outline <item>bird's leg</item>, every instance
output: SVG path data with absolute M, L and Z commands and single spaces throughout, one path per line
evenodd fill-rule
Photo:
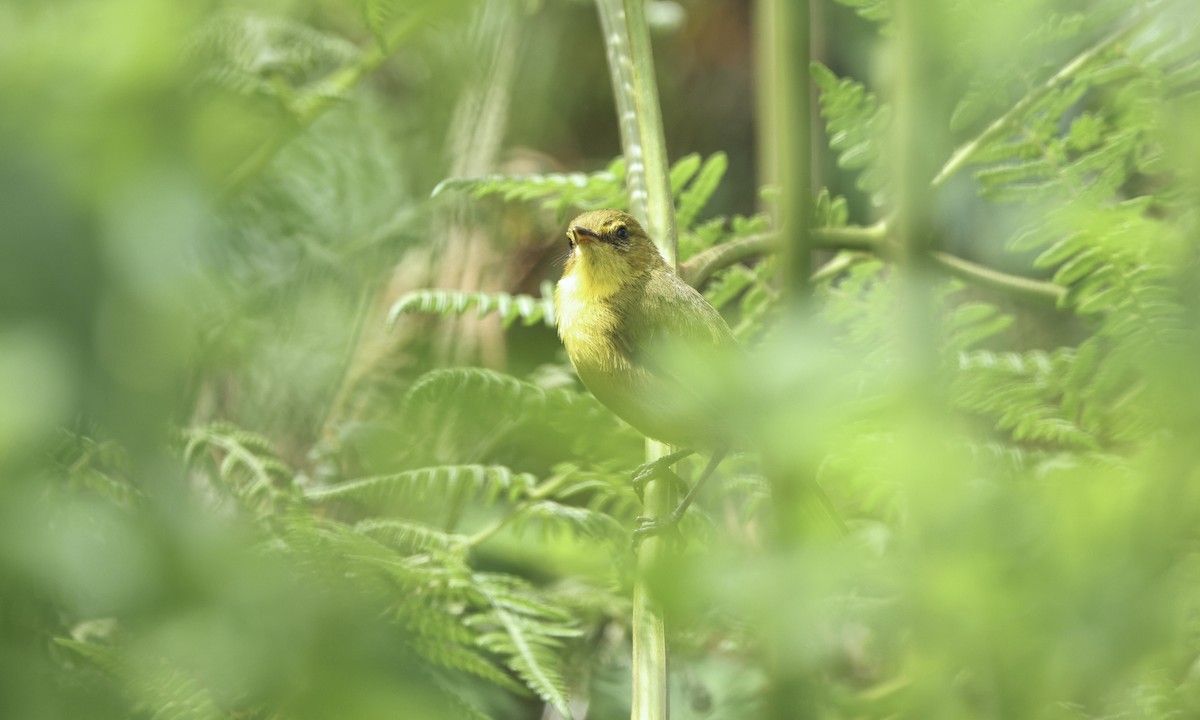
M 677 506 L 666 518 L 639 517 L 639 526 L 634 532 L 633 542 L 635 547 L 643 540 L 648 537 L 660 534 L 665 531 L 674 530 L 698 494 L 704 484 L 712 475 L 719 464 L 728 452 L 723 449 L 713 453 L 704 469 L 696 481 Z
M 632 480 L 632 485 L 639 498 L 643 498 L 645 487 L 650 480 L 657 478 L 669 480 L 677 484 L 682 484 L 686 489 L 686 483 L 675 473 L 669 468 L 677 462 L 689 456 L 696 451 L 688 449 L 682 449 L 648 462 L 642 464 L 635 469 Z

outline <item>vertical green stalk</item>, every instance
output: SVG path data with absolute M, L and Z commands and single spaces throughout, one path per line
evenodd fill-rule
M 895 4 L 895 31 L 892 46 L 894 124 L 891 145 L 895 160 L 894 192 L 896 200 L 895 237 L 902 269 L 900 319 L 901 342 L 916 385 L 926 385 L 924 375 L 931 372 L 936 363 L 936 348 L 931 285 L 934 272 L 932 265 L 933 235 L 932 200 L 933 187 L 931 181 L 938 172 L 937 158 L 945 156 L 937 137 L 937 121 L 950 115 L 941 111 L 936 78 L 940 77 L 932 49 L 936 41 L 933 37 L 937 12 L 926 0 L 902 0 Z
M 648 229 L 663 255 L 673 267 L 677 264 L 677 232 L 669 173 L 670 169 L 656 81 L 649 28 L 647 21 L 644 0 L 624 0 L 624 15 L 627 23 L 633 80 L 633 95 L 635 102 L 635 112 L 644 165 Z
M 757 73 L 760 102 L 760 135 L 769 179 L 781 188 L 774 217 L 779 229 L 784 294 L 793 306 L 806 297 L 812 272 L 811 93 L 809 69 L 811 48 L 810 7 L 808 0 L 759 0 L 755 8 L 759 48 Z M 818 709 L 812 665 L 799 646 L 804 643 L 798 639 L 811 630 L 803 611 L 780 614 L 763 625 L 768 674 L 767 717 L 780 719 L 816 718 Z M 773 552 L 785 566 L 797 555 L 820 501 L 813 489 L 814 469 L 792 459 L 781 459 L 768 452 L 763 455 L 764 470 L 772 482 L 774 515 Z M 777 601 L 786 605 L 786 597 Z M 799 627 L 786 627 L 797 622 Z
M 810 59 L 810 8 L 808 0 L 770 0 L 759 4 L 770 21 L 767 62 L 769 67 L 768 84 L 760 86 L 766 98 L 765 107 L 771 118 L 767 127 L 766 145 L 775 159 L 775 170 L 781 190 L 777 218 L 784 242 L 781 247 L 785 293 L 794 298 L 802 297 L 812 272 L 812 252 L 809 228 L 812 216 L 811 161 L 811 93 L 809 67 Z
M 630 211 L 643 222 L 664 257 L 675 267 L 677 260 L 677 235 L 669 176 L 669 167 L 644 0 L 596 0 L 605 37 L 627 171 Z M 653 577 L 668 550 L 664 539 L 653 537 L 641 543 L 633 601 L 632 720 L 665 720 L 669 714 L 667 641 L 664 615 L 645 585 L 645 578 Z M 664 518 L 674 506 L 673 486 L 663 480 L 652 480 L 645 488 L 645 515 Z M 647 460 L 663 456 L 669 448 L 659 443 L 647 440 Z
M 629 33 L 624 13 L 623 0 L 596 0 L 604 38 L 622 146 L 622 152 L 627 166 L 626 179 L 629 212 L 641 221 L 647 222 L 647 195 L 645 171 L 634 87 L 633 64 L 630 52 Z

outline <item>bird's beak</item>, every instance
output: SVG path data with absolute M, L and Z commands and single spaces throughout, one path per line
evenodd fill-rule
M 581 226 L 575 225 L 570 230 L 572 238 L 577 243 L 596 241 L 600 239 L 598 234 L 591 229 Z

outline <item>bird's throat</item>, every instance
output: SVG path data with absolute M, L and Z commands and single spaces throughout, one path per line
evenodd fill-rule
M 582 302 L 599 302 L 609 298 L 620 290 L 628 276 L 629 268 L 620 258 L 611 257 L 606 253 L 580 249 L 572 260 L 572 265 L 562 281 L 571 281 L 574 293 Z

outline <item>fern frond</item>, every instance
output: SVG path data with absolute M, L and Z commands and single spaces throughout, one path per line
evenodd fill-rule
M 1074 359 L 1074 353 L 1064 349 L 1051 354 L 1034 350 L 1025 354 L 976 351 L 960 354 L 959 369 L 952 383 L 952 400 L 959 408 L 993 418 L 996 428 L 1009 432 L 1016 441 L 1044 443 L 1070 448 L 1092 449 L 1098 446 L 1096 437 L 1064 414 L 1062 408 L 1064 389 L 1062 381 Z
M 291 557 L 299 567 L 320 580 L 331 577 L 352 578 L 365 595 L 380 598 L 394 598 L 398 591 L 410 592 L 419 587 L 428 593 L 445 584 L 448 579 L 465 572 L 451 554 L 439 556 L 440 562 L 436 564 L 415 562 L 379 541 L 348 526 L 297 511 L 289 515 L 281 530 L 282 551 Z
M 580 633 L 568 613 L 552 605 L 519 578 L 495 574 L 477 573 L 472 576 L 474 589 L 487 604 L 488 610 L 472 619 L 473 624 L 482 627 L 497 625 L 498 631 L 481 634 L 478 642 L 483 647 L 502 656 L 506 665 L 536 694 L 566 717 L 571 718 L 565 681 L 561 669 L 562 661 L 557 654 L 563 637 L 577 637 Z
M 839 4 L 852 9 L 861 17 L 867 20 L 878 22 L 885 22 L 891 18 L 891 0 L 834 0 Z
M 537 481 L 531 474 L 515 473 L 504 466 L 459 465 L 430 467 L 392 474 L 352 480 L 306 491 L 305 497 L 308 501 L 319 504 L 334 501 L 352 501 L 378 512 L 384 511 L 403 499 L 420 499 L 452 497 L 462 492 L 491 504 L 502 496 L 512 501 L 527 494 Z
M 743 344 L 769 330 L 771 315 L 780 309 L 781 295 L 771 284 L 771 280 L 775 275 L 776 263 L 773 258 L 768 258 L 753 269 L 753 281 L 741 298 L 739 305 L 741 319 L 733 329 L 736 336 Z
M 397 13 L 398 0 L 358 0 L 365 25 L 377 38 L 382 39 L 386 30 L 392 23 Z
M 507 201 L 525 201 L 542 200 L 545 207 L 562 211 L 569 207 L 588 209 L 623 206 L 624 182 L 625 169 L 623 159 L 616 159 L 605 170 L 588 174 L 582 173 L 560 173 L 520 176 L 493 175 L 475 178 L 451 178 L 444 180 L 435 187 L 431 194 L 434 198 L 450 190 L 464 191 L 477 198 L 498 196 Z
M 699 168 L 695 176 L 685 189 L 677 192 L 676 222 L 681 231 L 691 228 L 699 214 L 705 207 L 717 189 L 728 167 L 728 159 L 724 153 L 718 152 L 708 157 Z
M 290 19 L 238 11 L 220 12 L 201 27 L 190 39 L 186 53 L 198 69 L 194 82 L 195 86 L 216 88 L 239 95 L 272 97 L 285 107 L 301 87 L 356 59 L 359 53 L 352 43 Z
M 978 302 L 960 303 L 950 311 L 947 317 L 946 347 L 952 351 L 961 351 L 969 349 L 1003 332 L 1013 324 L 1014 320 L 1012 315 L 1001 313 L 993 304 Z
M 123 508 L 133 508 L 144 498 L 144 494 L 129 478 L 128 458 L 124 447 L 111 440 L 99 440 L 77 432 L 59 429 L 59 438 L 53 453 L 53 461 L 69 482 L 79 484 L 106 501 Z
M 430 289 L 413 291 L 402 296 L 391 306 L 387 321 L 389 328 L 395 324 L 400 315 L 408 313 L 432 313 L 445 316 L 452 314 L 463 315 L 474 307 L 481 317 L 494 312 L 500 315 L 503 326 L 507 328 L 519 318 L 526 327 L 541 322 L 550 328 L 555 325 L 553 293 L 551 285 L 547 282 L 542 289 L 542 297 L 537 297 L 521 294 L 515 296 L 505 293 L 471 293 L 447 290 Z
M 531 526 L 537 526 L 541 540 L 551 541 L 564 537 L 583 537 L 607 541 L 619 541 L 625 539 L 623 528 L 609 515 L 587 508 L 570 506 L 549 500 L 542 500 L 522 506 L 513 517 L 513 528 L 522 533 Z
M 247 431 L 228 423 L 218 422 L 203 426 L 185 429 L 183 455 L 185 463 L 194 468 L 201 468 L 206 460 L 210 460 L 215 473 L 211 478 L 219 487 L 249 509 L 261 515 L 274 512 L 276 502 L 285 499 L 284 488 L 291 483 L 295 473 L 275 453 L 271 441 L 259 434 Z
M 813 227 L 820 228 L 834 228 L 845 227 L 849 221 L 849 208 L 847 200 L 843 197 L 833 195 L 827 187 L 822 187 L 813 203 Z
M 736 298 L 755 282 L 755 274 L 744 265 L 738 264 L 719 271 L 704 289 L 704 294 L 707 300 L 716 308 L 720 309 Z
M 881 138 L 885 136 L 890 122 L 890 109 L 881 104 L 873 93 L 868 92 L 863 84 L 849 78 L 840 78 L 821 63 L 812 63 L 811 73 L 820 91 L 821 114 L 825 119 L 830 147 L 837 153 L 839 167 L 860 171 L 855 185 L 867 194 L 875 205 L 886 204 L 888 173 L 882 163 Z
M 547 389 L 489 369 L 468 367 L 436 369 L 421 376 L 411 387 L 402 402 L 402 414 L 407 417 L 428 420 L 468 402 L 477 407 L 504 407 L 511 416 L 523 418 L 536 417 L 551 420 L 571 419 L 590 424 L 607 412 L 590 396 L 563 389 Z
M 873 258 L 852 265 L 849 269 L 817 289 L 823 300 L 822 313 L 843 335 L 844 340 L 851 348 L 864 353 L 866 358 L 872 362 L 890 357 L 895 338 L 892 308 L 895 302 L 896 291 L 887 273 L 887 266 L 880 260 Z
M 690 153 L 679 160 L 670 168 L 669 178 L 673 197 L 678 198 L 683 189 L 693 178 L 700 169 L 702 162 L 701 156 L 697 153 Z
M 448 533 L 419 522 L 397 519 L 379 519 L 373 518 L 359 522 L 354 525 L 354 530 L 402 552 L 407 553 L 435 550 L 450 553 L 461 553 L 464 549 L 465 538 L 460 535 Z
M 64 638 L 56 638 L 55 642 L 80 654 L 101 669 L 117 678 L 121 682 L 123 691 L 138 709 L 154 720 L 226 720 L 231 717 L 220 708 L 210 691 L 203 687 L 198 680 L 180 669 L 167 658 L 147 656 L 123 647 L 79 642 Z
M 584 470 L 572 463 L 564 463 L 554 467 L 555 477 L 564 479 L 552 495 L 553 500 L 571 501 L 572 505 L 582 503 L 592 511 L 603 514 L 612 519 L 631 519 L 641 512 L 642 504 L 632 487 L 626 468 L 611 472 L 599 470 Z
M 493 459 L 493 452 L 501 443 L 516 444 L 530 443 L 530 452 L 558 454 L 553 458 L 614 456 L 632 449 L 638 435 L 589 395 L 558 387 L 544 387 L 492 370 L 470 367 L 437 369 L 420 376 L 410 387 L 396 409 L 397 417 L 402 418 L 406 452 L 402 460 L 408 467 L 474 462 L 487 463 Z M 555 445 L 538 442 L 538 438 L 555 439 Z
M 513 679 L 510 675 L 482 654 L 479 647 L 419 639 L 412 643 L 413 650 L 423 659 L 435 666 L 448 670 L 463 672 L 491 683 L 499 687 L 521 695 L 528 695 L 529 691 L 527 687 Z

